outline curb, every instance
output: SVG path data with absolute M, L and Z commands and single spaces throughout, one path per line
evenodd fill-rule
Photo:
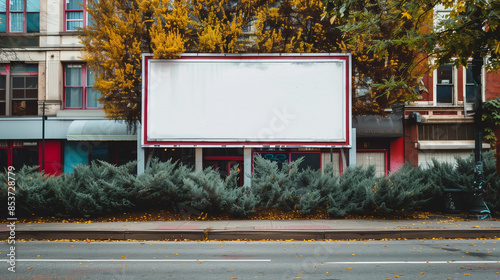
M 500 237 L 500 229 L 456 229 L 452 230 L 436 229 L 399 229 L 395 230 L 299 230 L 270 230 L 266 231 L 252 230 L 207 230 L 203 231 L 199 230 L 172 230 L 168 231 L 150 230 L 128 231 L 130 230 L 108 230 L 90 231 L 76 230 L 54 231 L 38 230 L 40 231 L 18 231 L 15 239 L 34 240 L 114 240 L 118 241 L 133 240 L 194 240 L 215 241 L 222 240 L 226 241 L 237 240 L 348 240 L 352 239 L 361 240 L 408 239 L 443 239 L 462 238 L 466 239 L 485 238 L 495 238 Z M 9 232 L 0 232 L 0 240 L 7 240 L 9 236 Z

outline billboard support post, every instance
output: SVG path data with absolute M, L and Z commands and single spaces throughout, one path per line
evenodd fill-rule
M 137 138 L 138 136 L 137 143 L 137 175 L 143 174 L 145 170 L 145 165 L 144 160 L 145 158 L 144 153 L 144 149 L 141 144 L 141 138 L 142 130 L 140 122 L 137 127 Z
M 244 176 L 244 186 L 248 188 L 249 187 L 251 187 L 252 164 L 252 149 L 250 148 L 244 148 L 243 152 L 244 154 L 244 166 L 243 171 L 244 169 L 245 174 L 240 174 L 240 176 Z
M 352 146 L 349 150 L 349 166 L 353 167 L 356 166 L 356 151 L 357 147 L 356 138 L 356 128 L 352 128 L 352 136 L 351 140 Z
M 203 170 L 203 149 L 201 148 L 195 148 L 195 171 L 198 172 Z

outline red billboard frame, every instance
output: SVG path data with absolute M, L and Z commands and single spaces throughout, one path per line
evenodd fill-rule
M 350 54 L 342 54 L 332 53 L 325 54 L 320 54 L 184 54 L 177 59 L 193 60 L 197 59 L 230 60 L 238 59 L 245 60 L 255 59 L 262 60 L 271 59 L 275 60 L 280 59 L 328 59 L 343 60 L 346 64 L 345 83 L 346 87 L 345 92 L 346 103 L 345 107 L 346 113 L 345 122 L 346 136 L 345 141 L 337 142 L 316 142 L 262 141 L 243 142 L 239 141 L 222 141 L 218 142 L 210 141 L 152 141 L 148 140 L 148 83 L 149 73 L 148 62 L 154 59 L 152 54 L 143 54 L 142 87 L 143 87 L 142 102 L 142 112 L 141 145 L 144 147 L 279 147 L 283 148 L 298 147 L 310 147 L 347 148 L 351 148 L 352 131 L 351 127 L 352 111 L 351 112 L 352 100 L 351 94 L 352 86 L 351 80 L 352 72 L 352 62 Z

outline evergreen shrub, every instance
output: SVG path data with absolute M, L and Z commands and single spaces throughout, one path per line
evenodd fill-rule
M 430 202 L 437 197 L 441 197 L 443 188 L 439 185 L 429 180 L 429 172 L 419 167 L 414 167 L 408 163 L 401 167 L 398 171 L 390 174 L 386 177 L 379 179 L 372 190 L 374 194 L 375 209 L 378 213 L 401 212 L 411 212 L 428 209 Z
M 73 173 L 63 175 L 60 183 L 64 191 L 65 199 L 68 206 L 66 213 L 71 216 L 83 216 L 87 217 L 116 212 L 124 211 L 130 209 L 134 206 L 131 200 L 134 200 L 135 195 L 133 185 L 136 176 L 132 174 L 137 163 L 133 162 L 118 166 L 101 161 L 95 161 L 89 166 L 83 165 L 79 165 L 74 168 Z
M 474 190 L 474 157 L 463 159 L 456 157 L 456 164 L 433 162 L 428 166 L 415 168 L 408 164 L 385 177 L 375 177 L 375 166 L 347 168 L 341 176 L 334 175 L 332 165 L 328 164 L 320 171 L 309 169 L 299 170 L 302 159 L 281 166 L 256 154 L 251 188 L 239 186 L 240 171 L 234 167 L 226 178 L 222 178 L 217 170 L 209 168 L 198 172 L 172 161 L 162 162 L 155 159 L 145 173 L 138 176 L 134 175 L 135 162 L 120 166 L 98 161 L 89 166 L 80 165 L 74 168 L 74 173 L 51 176 L 38 173 L 38 167 L 24 167 L 16 172 L 16 213 L 19 217 L 33 215 L 39 216 L 88 217 L 133 210 L 166 209 L 176 211 L 188 208 L 209 214 L 225 214 L 234 217 L 245 217 L 253 213 L 256 208 L 266 209 L 275 208 L 285 211 L 300 211 L 304 216 L 319 210 L 328 212 L 331 217 L 341 218 L 350 215 L 387 215 L 395 213 L 431 210 L 432 198 L 444 203 L 443 191 L 449 188 L 461 190 L 468 201 L 472 201 Z M 484 180 L 485 200 L 493 213 L 500 214 L 500 177 L 495 168 L 494 151 L 484 153 Z M 0 204 L 0 216 L 7 216 L 7 177 L 5 172 L 0 172 L 0 199 L 5 202 Z
M 349 214 L 354 215 L 363 215 L 370 214 L 374 208 L 374 194 L 372 190 L 377 179 L 375 176 L 375 166 L 369 166 L 368 168 L 358 167 L 353 167 L 347 168 L 339 178 L 337 187 L 332 188 L 330 192 L 327 196 L 328 212 L 332 217 L 344 217 Z
M 221 214 L 223 213 L 235 216 L 245 216 L 253 212 L 257 201 L 252 196 L 252 192 L 246 191 L 244 187 L 238 186 L 238 179 L 239 173 L 237 165 L 230 172 L 229 176 L 223 179 L 218 171 L 210 167 L 202 171 L 189 173 L 183 181 L 183 187 L 189 195 L 185 203 L 186 206 L 208 213 Z
M 303 159 L 303 157 L 289 164 L 284 162 L 281 167 L 278 166 L 278 162 L 265 159 L 260 154 L 255 154 L 254 163 L 254 173 L 252 177 L 252 190 L 255 195 L 258 202 L 257 207 L 266 209 L 269 208 L 278 208 L 287 211 L 293 210 L 297 204 L 298 196 L 298 191 L 297 187 L 299 182 L 299 166 Z
M 183 181 L 188 175 L 193 172 L 193 169 L 184 165 L 180 165 L 176 162 L 169 160 L 163 163 L 156 158 L 151 161 L 150 167 L 146 169 L 143 174 L 138 175 L 134 183 L 135 194 L 138 208 L 141 209 L 160 209 L 177 210 L 178 205 L 185 202 L 188 198 L 189 194 L 186 188 L 184 188 Z

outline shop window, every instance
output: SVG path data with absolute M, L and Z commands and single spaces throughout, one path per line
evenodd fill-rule
M 28 148 L 15 148 L 11 151 L 13 151 L 12 160 L 12 166 L 17 170 L 21 169 L 24 165 L 30 166 L 34 166 L 39 165 L 39 161 L 38 157 L 39 157 L 38 147 L 32 147 Z
M 0 0 L 0 32 L 25 33 L 36 32 L 40 32 L 40 0 Z
M 314 170 L 321 170 L 321 154 L 314 152 L 290 152 L 286 151 L 282 152 L 270 151 L 269 152 L 263 151 L 257 151 L 256 153 L 260 154 L 263 158 L 277 163 L 280 169 L 284 163 L 288 164 L 301 158 L 304 157 L 303 162 L 299 165 L 299 169 L 307 169 L 308 167 Z
M 386 151 L 379 151 L 375 150 L 373 151 L 369 151 L 357 150 L 356 157 L 356 165 L 366 168 L 370 166 L 375 166 L 375 175 L 379 177 L 385 176 L 387 173 L 387 155 Z
M 65 66 L 65 85 L 64 90 L 65 108 L 74 109 L 95 109 L 102 108 L 102 105 L 98 101 L 100 94 L 97 90 L 94 89 L 93 84 L 95 80 L 95 75 L 86 65 L 80 64 L 70 64 Z
M 453 94 L 454 94 L 453 90 L 454 86 L 453 75 L 453 65 L 442 65 L 437 70 L 437 76 L 436 95 L 436 99 L 438 103 L 453 103 Z
M 82 28 L 88 26 L 92 26 L 93 21 L 90 19 L 88 14 L 85 9 L 87 4 L 87 0 L 66 0 L 65 9 L 65 31 L 77 31 Z
M 0 148 L 0 172 L 4 172 L 8 167 L 9 166 L 8 155 L 8 149 L 6 148 Z
M 6 167 L 13 166 L 17 170 L 21 169 L 24 166 L 35 166 L 39 165 L 39 155 L 38 142 L 28 141 L 2 141 L 0 144 L 0 172 L 3 172 Z
M 121 165 L 137 159 L 136 142 L 122 141 L 118 142 L 80 141 L 66 141 L 64 148 L 64 173 L 72 173 L 74 168 L 80 164 L 89 165 L 94 161 L 99 160 L 117 165 Z

